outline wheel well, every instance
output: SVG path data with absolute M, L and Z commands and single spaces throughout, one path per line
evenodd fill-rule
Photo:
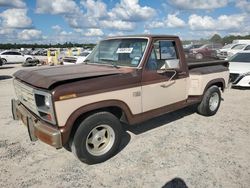
M 107 107 L 93 110 L 80 115 L 75 121 L 73 124 L 70 134 L 69 141 L 67 142 L 71 142 L 75 133 L 79 126 L 82 121 L 89 116 L 98 112 L 104 111 L 109 112 L 111 113 L 119 119 L 121 119 L 121 118 L 123 114 L 123 110 L 121 108 L 114 106 L 110 106 L 112 107 Z
M 215 82 L 217 83 L 213 83 L 213 84 L 208 87 L 210 87 L 214 85 L 218 87 L 223 91 L 224 91 L 224 84 L 221 82 Z

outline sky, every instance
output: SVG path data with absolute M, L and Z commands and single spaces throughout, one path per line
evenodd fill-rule
M 0 43 L 42 43 L 51 44 L 68 42 L 77 43 L 94 43 L 106 37 L 120 35 L 147 34 L 163 34 L 178 35 L 183 40 L 209 38 L 215 34 L 223 36 L 230 35 L 250 35 L 250 0 L 0 0 Z

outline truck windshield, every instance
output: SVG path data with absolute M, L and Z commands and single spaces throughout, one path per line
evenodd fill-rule
M 247 45 L 243 44 L 240 44 L 235 46 L 231 49 L 237 50 L 240 49 L 242 49 Z
M 228 44 L 224 46 L 223 45 L 222 49 L 230 49 L 236 44 Z
M 147 44 L 147 39 L 135 38 L 131 38 L 127 39 L 114 39 L 104 40 L 99 43 L 85 61 L 87 63 L 105 64 L 109 64 L 115 66 L 119 66 L 136 67 L 138 66 L 143 55 Z

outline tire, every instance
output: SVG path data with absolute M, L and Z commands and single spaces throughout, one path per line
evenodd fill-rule
M 32 58 L 28 58 L 27 57 L 26 62 L 30 60 L 32 60 Z
M 116 154 L 120 144 L 122 135 L 122 129 L 120 121 L 112 114 L 108 112 L 99 112 L 91 115 L 81 122 L 74 136 L 71 147 L 72 152 L 74 153 L 79 160 L 88 164 L 94 164 L 102 162 L 107 160 Z
M 3 65 L 7 63 L 7 60 L 6 59 L 2 59 Z
M 197 110 L 199 114 L 206 116 L 210 116 L 215 115 L 218 110 L 220 106 L 221 98 L 221 94 L 220 89 L 216 86 L 210 86 L 212 87 L 208 88 L 204 95 L 202 100 L 201 102 L 198 106 Z
M 199 53 L 198 52 L 195 56 L 195 58 L 199 60 L 203 59 L 203 54 Z

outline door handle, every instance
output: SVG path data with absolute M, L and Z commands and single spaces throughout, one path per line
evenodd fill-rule
M 159 85 L 163 88 L 166 88 L 171 86 L 171 85 L 175 84 L 175 80 L 170 80 L 172 81 L 167 81 L 163 84 Z

